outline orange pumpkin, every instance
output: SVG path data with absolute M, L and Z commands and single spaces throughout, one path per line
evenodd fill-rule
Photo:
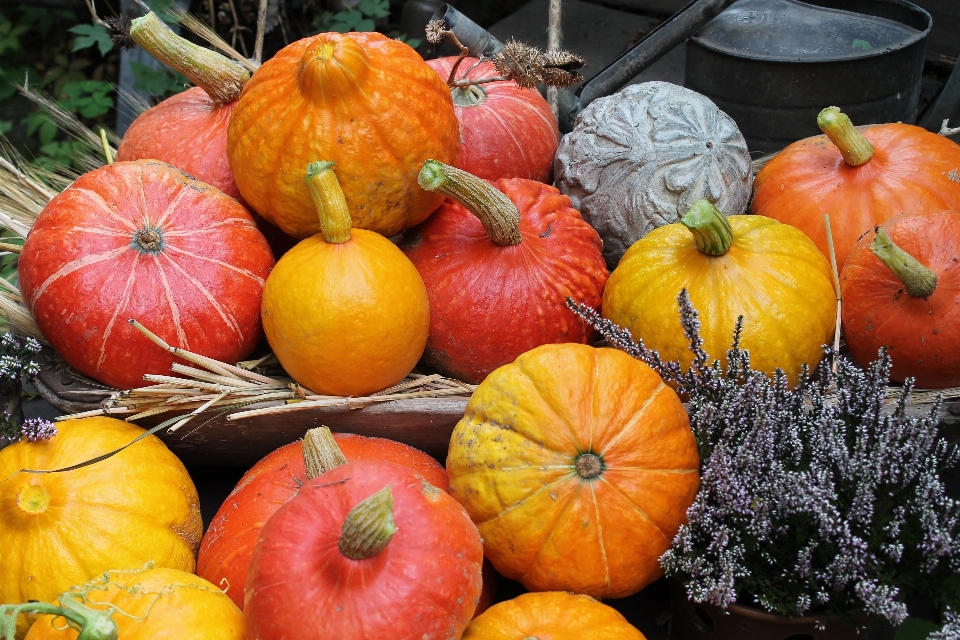
M 790 145 L 764 166 L 755 179 L 751 212 L 797 227 L 815 242 L 822 253 L 829 258 L 823 215 L 829 214 L 838 267 L 842 268 L 847 257 L 861 235 L 895 215 L 960 208 L 960 146 L 943 137 L 911 125 L 896 123 L 857 128 L 835 106 L 822 111 L 817 122 L 826 134 L 805 139 Z
M 535 591 L 567 590 L 600 598 L 628 596 L 662 576 L 659 560 L 684 519 L 699 484 L 697 447 L 685 411 L 675 392 L 648 366 L 619 351 L 568 343 L 540 346 L 490 374 L 477 388 L 452 436 L 446 465 L 452 493 L 465 507 L 481 532 L 485 553 L 499 573 Z
M 30 601 L 51 602 L 72 585 L 80 584 L 94 574 L 112 569 L 141 567 L 150 560 L 158 566 L 193 571 L 202 528 L 197 492 L 184 466 L 156 436 L 149 436 L 106 460 L 67 472 L 47 474 L 17 473 L 22 469 L 58 469 L 86 461 L 126 445 L 145 432 L 140 427 L 113 418 L 95 417 L 57 422 L 58 434 L 50 440 L 34 442 L 21 441 L 0 450 L 0 605 Z
M 578 595 L 562 592 L 525 593 L 512 600 L 501 602 L 474 619 L 464 632 L 461 640 L 492 640 L 547 639 L 568 640 L 580 639 L 601 640 L 645 640 L 645 636 L 633 626 L 616 610 L 586 595 Z
M 192 640 L 242 640 L 244 636 L 242 613 L 224 593 L 208 581 L 186 572 L 167 568 L 150 568 L 142 570 L 110 571 L 72 590 L 84 593 L 84 603 L 92 608 L 101 609 L 107 604 L 118 608 L 113 617 L 122 640 L 179 640 L 186 637 Z M 24 640 L 77 640 L 78 632 L 66 626 L 62 617 L 44 615 L 33 624 Z
M 257 212 L 292 236 L 304 239 L 321 231 L 310 196 L 303 182 L 303 166 L 317 158 L 325 158 L 337 164 L 354 227 L 390 236 L 425 219 L 443 202 L 443 196 L 418 189 L 416 181 L 421 164 L 430 157 L 455 166 L 460 150 L 459 128 L 448 87 L 409 45 L 376 33 L 324 33 L 289 44 L 259 68 L 245 87 L 229 123 L 227 152 L 241 195 Z

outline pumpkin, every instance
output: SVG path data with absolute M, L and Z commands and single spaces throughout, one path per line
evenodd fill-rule
M 900 212 L 909 214 L 960 208 L 960 146 L 946 138 L 912 125 L 898 123 L 856 128 L 836 106 L 819 113 L 818 124 L 825 134 L 794 142 L 764 166 L 757 176 L 751 212 L 770 217 L 798 228 L 815 241 L 820 251 L 829 256 L 823 214 L 829 214 L 838 268 L 842 269 L 847 257 L 861 235 Z
M 473 615 L 481 589 L 482 544 L 477 530 L 461 506 L 442 490 L 435 488 L 410 469 L 389 462 L 350 462 L 308 482 L 267 521 L 255 548 L 247 581 L 244 614 L 247 638 L 336 638 L 340 640 L 367 640 L 371 638 L 457 640 Z
M 122 640 L 173 640 L 188 637 L 192 640 L 244 640 L 242 613 L 225 594 L 208 581 L 186 572 L 168 568 L 148 568 L 141 570 L 108 571 L 100 577 L 87 582 L 80 590 L 86 590 L 84 601 L 88 605 L 111 605 L 118 608 L 113 617 Z M 40 617 L 31 627 L 25 640 L 74 640 L 78 638 L 78 632 L 65 626 L 63 617 L 49 615 Z
M 889 376 L 898 383 L 912 377 L 919 388 L 943 388 L 960 386 L 960 244 L 960 210 L 895 216 L 871 233 L 865 234 L 852 250 L 841 274 L 842 318 L 846 342 L 853 358 L 863 367 L 875 360 L 879 349 L 886 346 L 893 365 Z
M 726 215 L 741 214 L 749 201 L 753 177 L 750 158 L 745 141 L 733 120 L 706 97 L 688 89 L 665 82 L 649 82 L 627 86 L 618 93 L 594 101 L 578 115 L 573 131 L 562 138 L 555 162 L 556 184 L 599 232 L 604 244 L 604 255 L 611 270 L 616 267 L 627 248 L 655 228 L 678 221 L 696 200 L 707 199 Z
M 649 367 L 620 351 L 570 343 L 540 346 L 495 371 L 477 387 L 452 435 L 447 461 L 451 495 L 464 505 L 484 539 L 484 553 L 498 572 L 534 591 L 570 591 L 600 598 L 618 598 L 633 594 L 663 575 L 658 558 L 669 548 L 699 485 L 697 445 L 683 407 L 675 392 Z
M 249 354 L 262 337 L 259 309 L 264 283 L 274 261 L 268 245 L 244 207 L 215 188 L 192 179 L 178 169 L 157 161 L 117 162 L 84 174 L 43 208 L 26 239 L 19 261 L 19 275 L 24 300 L 48 342 L 78 371 L 115 388 L 128 389 L 142 384 L 144 373 L 163 374 L 170 370 L 175 356 L 150 342 L 127 322 L 134 318 L 169 343 L 218 360 L 236 362 Z
M 451 72 L 460 57 L 453 56 L 428 60 L 427 64 L 448 82 L 461 134 L 461 144 L 458 168 L 485 179 L 524 178 L 546 183 L 552 182 L 553 163 L 560 137 L 558 126 L 549 106 L 537 90 L 521 88 L 514 80 L 474 84 L 469 82 L 500 76 L 492 62 L 464 57 L 458 69 L 463 70 L 458 77 L 452 77 Z
M 641 340 L 667 360 L 678 360 L 686 369 L 694 359 L 676 311 L 676 296 L 685 288 L 699 314 L 704 351 L 725 363 L 739 315 L 744 317 L 739 346 L 750 353 L 752 367 L 773 377 L 776 369 L 784 370 L 791 384 L 797 383 L 804 364 L 812 370 L 822 357 L 822 345 L 832 342 L 836 321 L 836 297 L 831 269 L 814 244 L 797 229 L 762 216 L 724 216 L 706 200 L 697 202 L 679 223 L 658 228 L 630 247 L 607 284 L 602 305 L 604 317 L 630 330 L 635 340 Z
M 330 163 L 316 162 L 308 165 L 306 181 L 315 200 L 315 209 L 323 223 L 321 233 L 301 242 L 281 258 L 267 280 L 263 296 L 262 315 L 267 340 L 284 369 L 298 383 L 318 393 L 327 395 L 362 396 L 395 384 L 410 372 L 423 352 L 429 326 L 429 305 L 423 281 L 414 266 L 392 242 L 374 232 L 350 228 L 351 220 L 344 195 Z
M 59 469 L 90 460 L 127 444 L 143 434 L 144 430 L 126 422 L 102 416 L 57 422 L 58 432 L 52 439 L 34 442 L 20 441 L 0 450 L 0 605 L 31 600 L 50 602 L 72 585 L 80 584 L 92 575 L 111 569 L 141 567 L 150 560 L 158 566 L 191 571 L 203 531 L 197 492 L 184 466 L 157 437 L 151 435 L 107 459 L 75 470 L 49 474 L 17 473 L 22 469 Z
M 464 633 L 461 640 L 513 640 L 537 638 L 545 640 L 551 638 L 562 639 L 589 638 L 593 640 L 645 640 L 645 636 L 628 622 L 618 611 L 586 595 L 578 595 L 562 592 L 524 593 L 516 598 L 496 604 L 485 613 L 473 620 Z
M 413 469 L 432 485 L 447 492 L 448 486 L 445 470 L 433 458 L 418 450 L 401 443 L 381 438 L 369 438 L 351 434 L 330 434 L 329 430 L 323 427 L 309 431 L 304 441 L 291 443 L 270 453 L 247 472 L 221 506 L 211 522 L 201 544 L 197 562 L 197 574 L 225 588 L 228 595 L 239 607 L 243 608 L 244 588 L 252 552 L 264 523 L 288 500 L 294 496 L 305 482 L 333 466 L 347 461 L 372 460 L 396 463 Z M 305 449 L 311 449 L 313 458 L 331 461 L 314 467 L 309 474 L 305 462 Z
M 423 363 L 446 375 L 476 384 L 498 367 L 540 344 L 562 342 L 587 342 L 592 330 L 564 305 L 568 296 L 597 309 L 608 274 L 603 261 L 599 236 L 570 205 L 569 199 L 550 186 L 524 179 L 503 179 L 491 185 L 467 173 L 434 161 L 426 162 L 420 174 L 421 186 L 444 193 L 449 198 L 427 222 L 404 236 L 401 246 L 423 277 L 431 305 L 431 322 Z
M 415 182 L 418 168 L 429 157 L 456 164 L 460 145 L 458 125 L 448 87 L 414 50 L 404 43 L 376 33 L 324 33 L 289 44 L 259 68 L 245 87 L 229 124 L 227 152 L 241 194 L 256 211 L 293 237 L 306 238 L 320 232 L 310 194 L 303 184 L 303 166 L 317 158 L 327 158 L 337 164 L 354 227 L 391 236 L 426 219 L 442 202 L 442 196 L 417 189 Z

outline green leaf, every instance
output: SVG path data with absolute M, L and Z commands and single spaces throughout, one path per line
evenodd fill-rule
M 332 15 L 328 26 L 333 31 L 344 33 L 357 30 L 359 25 L 364 23 L 364 17 L 360 10 L 349 10 L 337 12 Z
M 76 51 L 88 48 L 96 45 L 99 49 L 101 55 L 106 55 L 114 46 L 112 41 L 104 26 L 97 24 L 79 24 L 67 30 L 80 36 L 75 41 L 72 51 Z
M 113 86 L 109 82 L 93 80 L 67 82 L 62 89 L 62 93 L 65 97 L 58 102 L 62 107 L 71 112 L 78 113 L 85 118 L 95 118 L 108 112 L 113 107 L 114 101 L 109 95 L 113 90 Z
M 131 67 L 136 77 L 135 88 L 160 97 L 182 92 L 189 82 L 187 78 L 178 72 L 166 68 L 156 69 L 140 63 L 132 62 Z
M 366 17 L 378 19 L 388 17 L 390 7 L 389 0 L 361 0 L 358 6 L 358 8 Z
M 0 120 L 0 135 L 4 135 L 13 129 L 13 122 L 5 120 Z

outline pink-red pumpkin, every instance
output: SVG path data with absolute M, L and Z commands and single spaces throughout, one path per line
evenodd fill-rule
M 265 280 L 274 263 L 271 251 L 246 209 L 235 200 L 163 162 L 116 162 L 83 175 L 44 208 L 30 231 L 19 260 L 19 273 L 24 301 L 50 344 L 79 372 L 119 389 L 142 385 L 145 373 L 168 374 L 175 357 L 149 341 L 128 323 L 134 318 L 170 344 L 232 363 L 248 355 L 261 338 L 260 305 Z
M 520 88 L 513 80 L 462 86 L 452 86 L 450 90 L 461 132 L 461 146 L 458 167 L 481 178 L 494 181 L 503 178 L 523 178 L 548 183 L 552 182 L 554 157 L 558 147 L 560 135 L 557 123 L 548 104 L 537 90 Z M 500 75 L 492 63 L 486 61 L 474 66 L 478 59 L 467 57 L 458 66 L 454 82 L 473 81 Z M 454 56 L 428 60 L 427 63 L 447 81 L 458 58 Z

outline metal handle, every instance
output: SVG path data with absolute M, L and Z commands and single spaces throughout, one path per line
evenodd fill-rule
M 433 20 L 443 20 L 448 30 L 453 31 L 459 41 L 468 48 L 469 55 L 476 58 L 485 57 L 491 57 L 501 51 L 504 45 L 492 35 L 449 4 L 445 4 L 432 15 Z

